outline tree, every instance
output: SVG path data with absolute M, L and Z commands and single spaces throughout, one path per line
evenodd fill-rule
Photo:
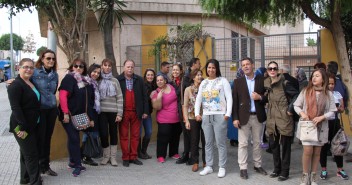
M 316 46 L 317 45 L 316 41 L 312 38 L 308 37 L 310 38 L 306 38 L 307 44 L 307 46 Z
M 241 21 L 248 24 L 259 23 L 263 25 L 266 24 L 279 24 L 277 25 L 288 23 L 294 25 L 299 20 L 303 19 L 305 16 L 312 20 L 315 24 L 321 25 L 331 31 L 336 49 L 338 59 L 340 66 L 342 78 L 347 87 L 349 92 L 352 92 L 352 85 L 349 60 L 347 53 L 345 36 L 341 21 L 341 15 L 352 10 L 352 1 L 348 0 L 284 0 L 286 1 L 278 0 L 264 0 L 260 1 L 256 0 L 198 0 L 202 7 L 202 8 L 210 12 L 214 11 L 224 18 L 233 21 Z M 351 105 L 352 95 L 349 98 L 349 108 Z M 350 120 L 352 120 L 352 111 L 349 111 Z
M 31 53 L 33 53 L 36 49 L 36 42 L 34 40 L 34 35 L 32 33 L 28 33 L 28 34 L 25 39 L 23 49 L 22 49 L 26 54 L 26 52 Z
M 46 50 L 48 48 L 44 46 L 40 46 L 42 47 L 38 48 L 36 52 L 37 56 L 40 56 L 42 52 Z
M 126 7 L 126 3 L 124 1 L 118 0 L 92 0 L 91 5 L 95 13 L 98 23 L 98 25 L 103 35 L 104 41 L 104 45 L 105 57 L 111 59 L 113 63 L 112 74 L 117 77 L 116 61 L 114 53 L 113 44 L 113 37 L 112 32 L 115 22 L 117 21 L 120 27 L 120 29 L 123 22 L 123 17 L 126 16 L 134 20 L 136 20 L 128 14 L 122 8 Z
M 21 36 L 18 35 L 13 33 L 13 49 L 16 51 L 22 50 L 24 43 L 24 41 Z M 10 34 L 5 34 L 0 37 L 0 50 L 10 50 Z

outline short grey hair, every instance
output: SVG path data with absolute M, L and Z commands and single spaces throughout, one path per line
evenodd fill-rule
M 286 64 L 283 64 L 281 67 L 281 69 L 284 71 L 282 72 L 286 72 L 290 73 L 290 65 Z

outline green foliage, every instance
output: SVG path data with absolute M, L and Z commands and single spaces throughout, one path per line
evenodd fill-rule
M 40 56 L 42 52 L 46 50 L 48 48 L 44 46 L 40 46 L 42 47 L 38 48 L 36 52 L 37 56 Z
M 317 46 L 317 45 L 316 41 L 312 38 L 308 37 L 310 38 L 306 38 L 307 44 L 307 46 Z
M 0 50 L 10 50 L 10 34 L 5 34 L 0 37 Z M 24 44 L 24 40 L 18 35 L 13 33 L 13 49 L 16 51 L 22 50 Z

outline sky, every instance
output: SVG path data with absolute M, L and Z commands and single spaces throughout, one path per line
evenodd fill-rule
M 24 40 L 28 34 L 31 33 L 34 35 L 34 40 L 36 43 L 36 49 L 40 48 L 42 46 L 46 46 L 47 39 L 40 36 L 40 31 L 39 26 L 38 15 L 37 11 L 33 8 L 32 14 L 27 10 L 23 12 L 19 13 L 12 17 L 12 27 L 13 33 L 20 35 Z M 0 11 L 0 36 L 4 34 L 10 33 L 10 21 L 8 11 L 9 10 L 5 8 L 1 8 Z M 32 53 L 32 54 L 21 52 L 20 57 L 23 58 L 28 57 L 36 60 L 38 56 L 37 57 L 36 52 Z

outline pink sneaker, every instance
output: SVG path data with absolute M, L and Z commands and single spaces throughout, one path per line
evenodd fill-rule
M 176 154 L 171 157 L 174 159 L 179 159 L 180 157 L 180 155 L 178 154 Z
M 166 160 L 162 157 L 158 157 L 158 159 L 157 159 L 159 163 L 164 163 L 165 161 Z

